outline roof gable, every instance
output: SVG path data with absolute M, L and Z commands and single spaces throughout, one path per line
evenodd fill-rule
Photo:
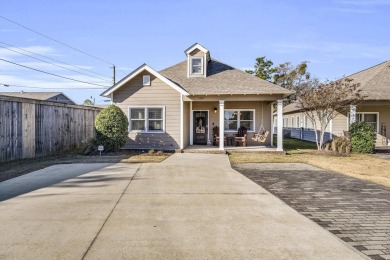
M 165 83 L 177 91 L 181 94 L 186 96 L 190 94 L 185 91 L 185 90 L 159 73 L 146 64 L 144 64 L 139 67 L 130 73 L 116 84 L 105 91 L 100 95 L 103 96 L 107 97 L 112 93 L 124 85 L 138 75 L 145 70 L 146 71 L 158 78 Z
M 187 49 L 185 50 L 185 54 L 188 56 L 190 53 L 196 49 L 198 49 L 205 53 L 206 54 L 210 53 L 209 52 L 209 50 L 208 50 L 201 45 L 197 43 L 194 44 Z
M 63 97 L 66 99 L 61 99 L 57 101 L 59 102 L 63 101 L 67 101 L 70 103 L 75 104 L 75 102 L 63 93 L 61 92 L 26 92 L 22 91 L 24 92 L 0 92 L 0 95 L 9 96 L 13 97 L 24 98 L 40 100 L 46 101 L 50 99 L 53 99 L 49 101 L 51 101 L 57 102 L 52 98 L 59 97 Z

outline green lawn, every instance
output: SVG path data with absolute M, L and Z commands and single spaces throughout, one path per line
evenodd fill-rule
M 305 149 L 312 149 L 316 150 L 317 148 L 316 144 L 311 142 L 299 140 L 298 139 L 284 138 L 283 142 L 283 146 L 284 150 L 288 151 L 292 150 Z M 277 139 L 275 135 L 274 137 L 274 144 L 276 147 L 277 143 Z

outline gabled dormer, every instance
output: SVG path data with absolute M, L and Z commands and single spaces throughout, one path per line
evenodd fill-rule
M 185 51 L 185 53 L 187 57 L 187 77 L 207 77 L 207 67 L 208 63 L 210 60 L 210 52 L 205 48 L 199 44 L 195 43 Z

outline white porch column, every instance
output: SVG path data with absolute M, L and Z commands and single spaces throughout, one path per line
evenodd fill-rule
M 190 145 L 193 145 L 193 133 L 194 135 L 193 130 L 193 105 L 191 100 L 190 103 L 190 112 L 189 110 L 190 114 Z
M 184 106 L 183 95 L 181 95 L 180 110 L 180 149 L 184 149 Z
M 277 151 L 283 151 L 283 100 L 277 100 Z
M 274 102 L 270 104 L 271 121 L 271 147 L 273 147 L 273 143 L 274 129 L 275 126 L 274 121 L 273 108 Z M 264 102 L 263 100 L 262 102 Z
M 350 115 L 349 122 L 350 126 L 351 124 L 356 122 L 356 106 L 354 105 L 350 105 Z
M 219 100 L 219 135 L 219 150 L 224 150 L 224 100 Z

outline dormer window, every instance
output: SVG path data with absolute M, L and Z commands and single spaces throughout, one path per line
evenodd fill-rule
M 201 74 L 203 74 L 202 57 L 194 57 L 192 58 L 191 59 L 191 74 L 203 75 Z

